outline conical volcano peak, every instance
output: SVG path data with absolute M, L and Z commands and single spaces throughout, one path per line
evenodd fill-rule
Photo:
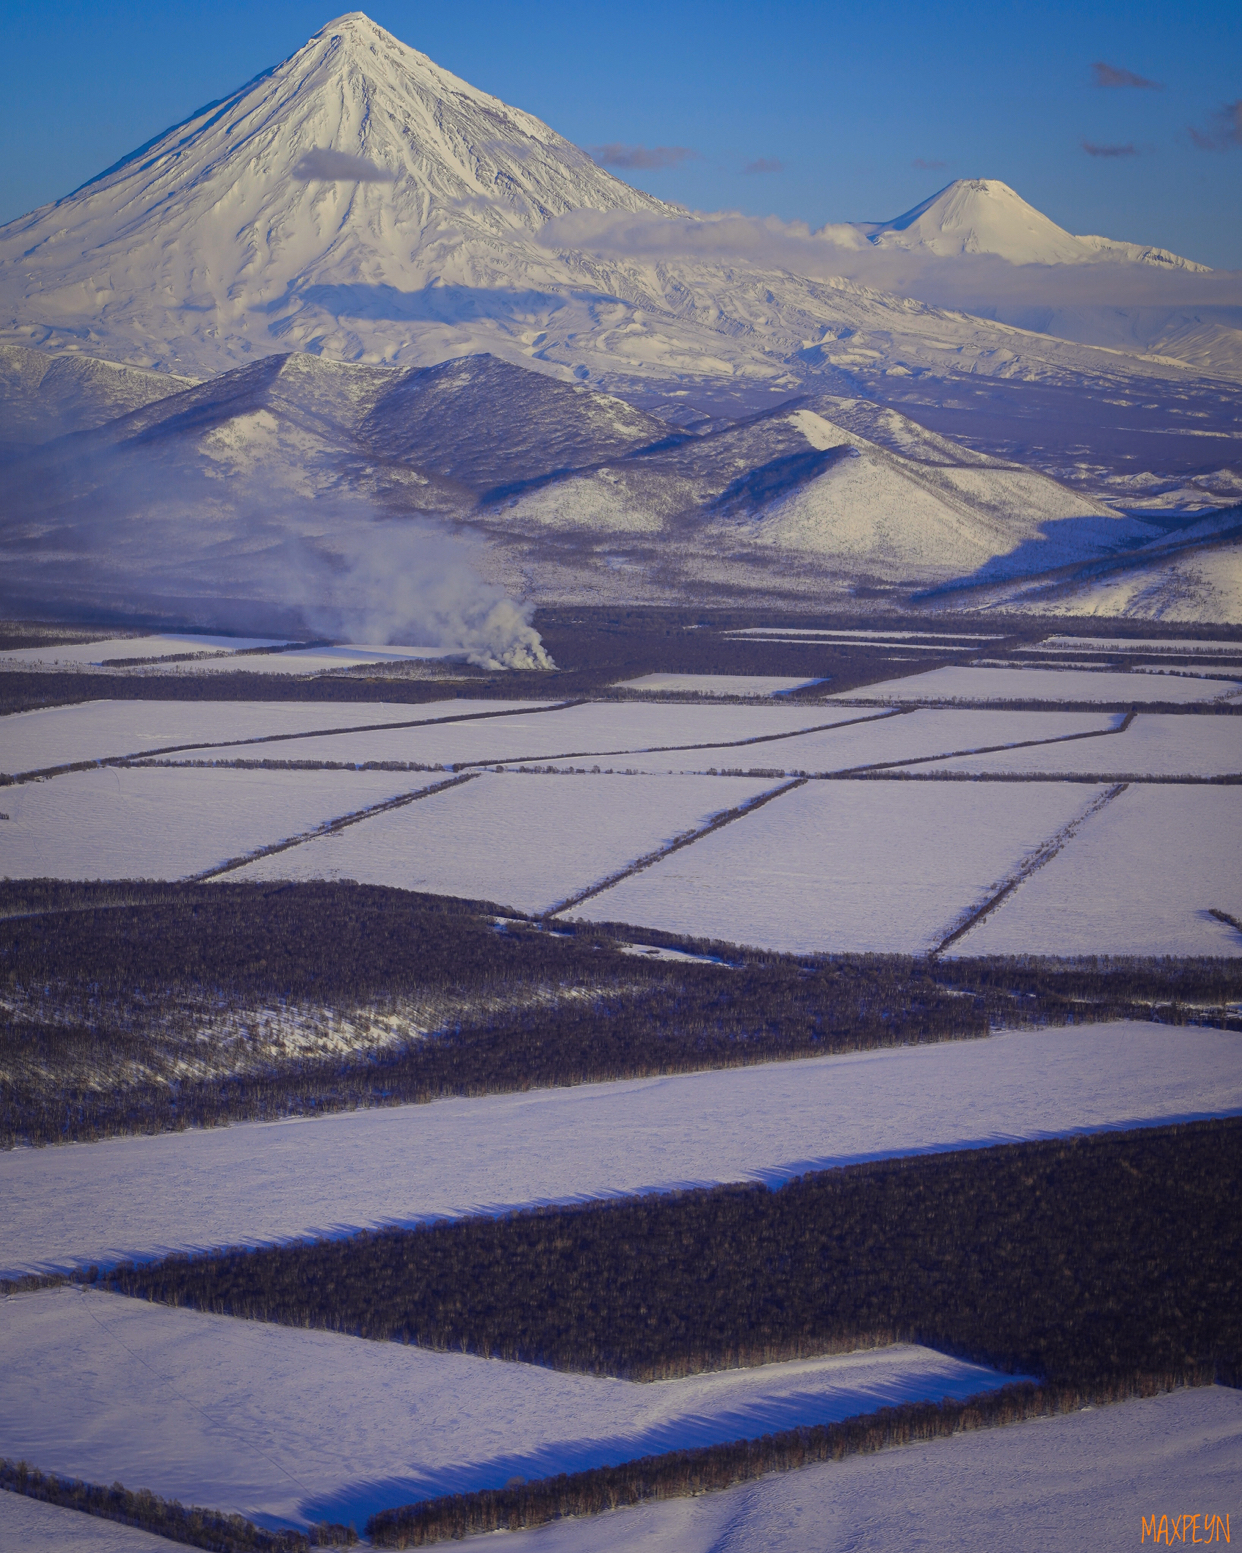
M 924 250 L 937 255 L 992 254 L 1016 263 L 1055 263 L 1080 262 L 1088 256 L 1077 239 L 1025 201 L 1008 185 L 997 179 L 959 179 L 892 221 L 875 224 L 867 232 L 875 246 Z

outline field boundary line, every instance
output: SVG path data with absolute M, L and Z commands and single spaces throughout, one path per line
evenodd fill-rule
M 800 776 L 776 788 L 760 794 L 748 802 L 717 814 L 705 825 L 676 837 L 672 842 L 644 855 L 601 881 L 586 888 L 551 907 L 540 916 L 546 921 L 570 910 L 627 878 L 654 865 L 665 858 L 733 822 L 743 818 L 794 789 L 805 785 L 809 779 Z
M 1081 827 L 1127 789 L 1129 783 L 1121 782 L 1110 787 L 1036 851 L 1021 862 L 1013 875 L 1005 882 L 980 906 L 972 910 L 929 954 L 930 959 L 942 954 L 993 911 L 1019 886 L 1059 854 Z
M 1123 733 L 1129 729 L 1138 714 L 1133 708 L 1118 725 L 1108 728 L 1055 736 L 1045 739 L 1035 739 L 1013 742 L 995 746 L 985 746 L 903 760 L 867 763 L 831 775 L 848 776 L 858 773 L 908 767 L 938 761 L 1040 746 L 1104 737 Z
M 293 848 L 311 840 L 330 835 L 370 818 L 402 807 L 473 780 L 481 773 L 467 773 L 381 802 L 327 821 L 311 830 L 259 848 L 179 881 L 183 883 L 198 883 L 205 882 L 250 863 Z
M 915 709 L 903 707 L 884 711 L 877 714 L 775 734 L 759 735 L 745 739 L 674 746 L 632 747 L 614 750 L 574 751 L 550 755 L 486 759 L 456 763 L 452 769 L 516 765 L 530 762 L 578 759 L 599 759 L 627 755 L 646 755 L 700 750 L 737 748 L 804 737 L 813 734 L 904 715 Z
M 586 703 L 585 697 L 517 711 L 513 710 L 469 713 L 391 723 L 376 723 L 345 728 L 332 728 L 291 733 L 260 735 L 251 738 L 213 742 L 196 742 L 166 746 L 109 757 L 102 757 L 4 775 L 0 779 L 4 785 L 13 785 L 75 772 L 140 761 L 146 758 L 195 750 L 226 749 L 306 738 L 318 738 L 367 732 L 398 731 L 410 728 L 489 719 L 506 716 L 528 716 L 569 709 Z

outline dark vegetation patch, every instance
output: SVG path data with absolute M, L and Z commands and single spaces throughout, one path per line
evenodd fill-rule
M 1211 1371 L 1165 1376 L 1137 1376 L 1128 1381 L 1088 1386 L 1014 1384 L 970 1400 L 904 1404 L 831 1424 L 794 1429 L 752 1439 L 668 1453 L 493 1490 L 441 1497 L 377 1513 L 368 1520 L 365 1531 L 375 1547 L 406 1549 L 493 1531 L 535 1527 L 563 1517 L 594 1514 L 651 1501 L 717 1491 L 766 1475 L 965 1432 L 1077 1411 L 1085 1406 L 1159 1394 L 1174 1384 L 1210 1384 Z
M 796 604 L 775 603 L 771 608 L 743 607 L 561 606 L 537 610 L 533 621 L 558 667 L 555 672 L 492 671 L 457 663 L 440 667 L 424 664 L 380 672 L 353 670 L 302 680 L 238 670 L 208 674 L 161 672 L 157 665 L 135 673 L 0 671 L 0 714 L 93 699 L 425 703 L 451 698 L 620 698 L 615 683 L 654 672 L 794 676 L 822 682 L 792 695 L 796 699 L 815 699 L 986 655 L 1006 655 L 1055 631 L 1085 636 L 1242 640 L 1239 628 L 1077 618 L 925 615 L 910 611 L 863 614 L 810 614 Z M 753 627 L 936 633 L 944 638 L 939 651 L 913 650 L 861 640 L 829 642 L 757 640 L 733 637 L 727 633 Z M 7 642 L 0 627 L 0 646 L 33 645 L 85 635 L 115 634 L 117 627 L 61 628 L 13 624 Z M 1163 654 L 1126 655 L 1126 664 L 1179 662 Z M 997 641 L 971 643 L 953 639 L 963 634 L 996 633 Z M 1178 713 L 1192 710 L 1179 702 L 1147 708 Z M 1014 700 L 1009 709 L 1048 706 L 1048 702 Z M 1102 711 L 1096 703 L 1073 708 Z M 1219 710 L 1242 715 L 1242 706 Z M 1152 692 L 1146 675 L 1142 690 Z
M 737 1185 L 365 1233 L 356 1236 L 120 1267 L 104 1278 L 106 1286 L 129 1295 L 241 1317 L 647 1381 L 911 1340 L 998 1369 L 1069 1385 L 1097 1385 L 1209 1366 L 1235 1378 L 1242 1353 L 1242 1121 L 1235 1118 L 883 1161 L 806 1175 L 772 1192 L 762 1185 Z
M 42 1144 L 352 1108 L 745 1065 L 757 1062 L 987 1034 L 994 1026 L 1130 1016 L 1180 1023 L 1238 1024 L 1230 1009 L 1242 996 L 1242 964 L 1236 961 L 933 961 L 903 956 L 790 957 L 607 924 L 556 930 L 478 903 L 352 884 L 78 884 L 32 881 L 0 883 L 0 988 L 9 1009 L 0 1022 L 0 1144 Z M 400 1010 L 404 1000 L 446 1011 L 434 1035 L 360 1036 L 350 1050 L 265 1056 L 261 1011 L 325 1011 L 366 1023 L 370 1010 Z M 689 951 L 697 960 L 669 962 L 621 952 L 631 939 Z
M 0 1458 L 0 1488 L 44 1502 L 141 1529 L 177 1543 L 223 1553 L 305 1553 L 311 1546 L 353 1546 L 358 1538 L 351 1528 L 327 1524 L 317 1528 L 310 1537 L 294 1530 L 266 1531 L 239 1515 L 198 1507 L 184 1507 L 177 1500 L 168 1501 L 147 1490 L 129 1491 L 118 1482 L 108 1488 L 40 1472 L 23 1461 L 15 1462 Z

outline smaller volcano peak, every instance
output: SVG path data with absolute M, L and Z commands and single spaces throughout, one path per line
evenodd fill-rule
M 958 179 L 895 219 L 863 229 L 875 246 L 916 249 L 942 256 L 965 254 L 992 254 L 1015 263 L 1078 263 L 1089 257 L 1082 243 L 1020 197 L 1010 186 L 998 179 Z

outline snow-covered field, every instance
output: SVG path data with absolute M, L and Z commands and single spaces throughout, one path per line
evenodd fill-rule
M 453 700 L 421 704 L 370 702 L 339 703 L 168 701 L 98 701 L 11 714 L 0 720 L 0 769 L 12 775 L 91 760 L 113 759 L 162 749 L 222 745 L 337 729 L 358 729 L 383 724 L 403 725 L 529 709 L 531 702 Z M 221 758 L 286 758 L 283 749 L 235 751 Z
M 705 826 L 714 815 L 750 801 L 771 788 L 770 780 L 717 777 L 533 776 L 488 772 L 407 809 L 381 814 L 338 833 L 252 863 L 230 875 L 230 879 L 297 880 L 331 878 L 487 900 L 534 913 L 546 911 L 683 835 Z
M 112 638 L 86 643 L 79 642 L 0 651 L 0 668 L 95 666 L 119 660 L 147 660 L 155 662 L 167 658 L 198 654 L 232 654 L 259 649 L 272 649 L 284 645 L 282 640 L 173 633 L 132 638 Z M 226 661 L 228 669 L 236 669 L 237 665 Z
M 1242 774 L 1242 717 L 1139 714 L 1127 730 L 1114 736 L 1015 749 L 989 754 L 964 756 L 928 764 L 923 770 L 971 773 L 1070 774 L 1167 777 L 1187 775 L 1204 777 Z M 954 714 L 916 713 L 916 717 Z
M 374 1510 L 441 1493 L 503 1486 L 511 1477 L 537 1478 L 649 1454 L 835 1420 L 903 1401 L 967 1396 L 1005 1384 L 1011 1377 L 912 1345 L 651 1383 L 554 1372 L 546 1368 L 213 1316 L 103 1293 L 56 1290 L 9 1298 L 0 1307 L 0 1455 L 40 1462 L 43 1469 L 102 1483 L 136 1481 L 160 1494 L 277 1522 L 329 1519 L 360 1525 Z
M 636 679 L 622 682 L 616 688 L 647 693 L 692 693 L 711 696 L 769 697 L 820 683 L 814 679 L 768 676 L 718 675 L 690 673 L 651 673 Z
M 953 753 L 1110 730 L 1121 722 L 1123 713 L 1013 712 L 998 710 L 910 709 L 906 711 L 856 707 L 833 728 L 760 739 L 752 743 L 712 745 L 687 749 L 626 754 L 608 760 L 607 765 L 646 772 L 696 772 L 758 769 L 817 774 L 945 756 Z M 566 768 L 581 769 L 583 757 L 551 762 Z M 827 722 L 845 709 L 819 709 Z
M 1083 1546 L 1123 1553 L 1141 1545 L 1143 1516 L 1229 1514 L 1235 1532 L 1242 1509 L 1238 1465 L 1242 1457 L 1242 1391 L 1208 1387 L 975 1433 L 778 1475 L 713 1494 L 567 1521 L 505 1539 L 517 1553 L 796 1553 L 873 1549 L 888 1553 L 935 1549 L 963 1553 L 1003 1547 L 1009 1553 L 1045 1553 Z M 1206 1524 L 1201 1517 L 1196 1532 L 1203 1543 Z M 1184 1540 L 1188 1546 L 1194 1534 L 1188 1521 Z
M 1242 955 L 1242 931 L 1209 915 L 1211 907 L 1242 919 L 1242 786 L 1178 787 L 1132 785 L 1086 822 L 1072 843 L 1012 892 L 999 908 L 957 942 L 954 954 L 1031 954 Z
M 180 879 L 206 871 L 265 846 L 311 831 L 322 824 L 444 780 L 435 773 L 328 771 L 298 772 L 212 768 L 108 768 L 69 773 L 51 780 L 24 783 L 3 790 L 5 821 L 0 824 L 0 877 L 79 879 Z
M 848 721 L 860 715 L 854 709 L 808 705 L 755 706 L 640 703 L 588 703 L 530 715 L 519 714 L 430 727 L 333 735 L 287 741 L 278 752 L 281 759 L 328 761 L 395 761 L 442 765 L 519 763 L 570 756 L 579 761 L 605 755 L 753 740 Z M 492 703 L 475 702 L 481 708 Z
M 256 1243 L 533 1204 L 731 1181 L 780 1182 L 800 1173 L 888 1155 L 988 1145 L 1069 1132 L 1242 1111 L 1242 1037 L 1226 1031 L 1113 1022 L 674 1076 L 339 1114 L 315 1118 L 0 1153 L 0 1200 L 6 1205 L 1 1276 L 237 1243 Z
M 37 1501 L 12 1492 L 0 1492 L 0 1546 L 26 1553 L 168 1553 L 171 1545 L 167 1540 L 128 1526 Z
M 1079 784 L 992 784 L 888 782 L 811 782 L 590 899 L 572 915 L 595 921 L 615 921 L 797 953 L 851 951 L 922 953 L 937 946 L 970 910 L 982 904 L 1019 868 L 1023 860 L 1082 813 L 1103 790 Z
M 1242 693 L 1242 683 L 1220 680 L 1138 675 L 1118 671 L 993 667 L 954 665 L 841 693 L 829 699 L 869 702 L 1005 701 L 1063 703 L 1120 703 L 1128 706 L 1154 702 L 1190 703 L 1232 699 Z
M 304 675 L 401 662 L 426 661 L 466 657 L 466 650 L 458 647 L 367 646 L 341 643 L 335 646 L 299 649 L 285 652 L 256 655 L 238 664 L 219 659 L 200 659 L 183 666 L 183 671 L 196 673 L 253 672 L 265 674 Z

